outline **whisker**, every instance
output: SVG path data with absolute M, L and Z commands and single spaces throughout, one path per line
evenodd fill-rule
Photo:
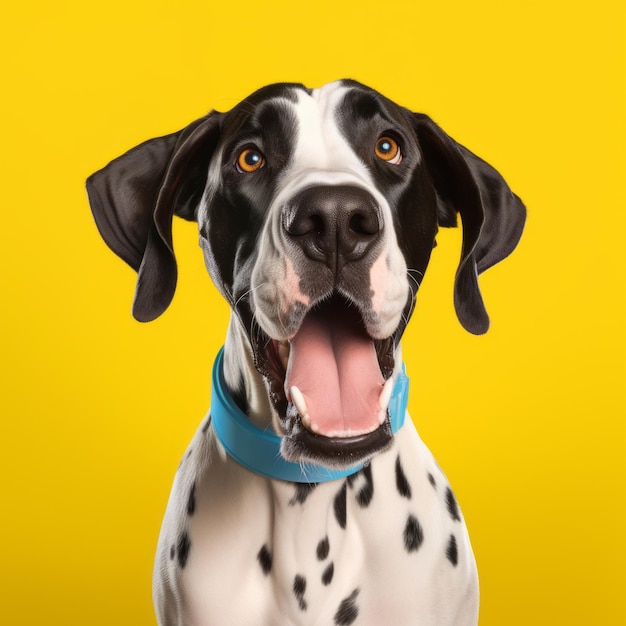
M 423 278 L 424 273 L 417 269 L 413 269 L 407 268 L 407 276 L 413 284 L 409 283 L 409 287 L 411 294 L 411 305 L 409 309 L 408 313 L 402 315 L 405 324 L 408 324 L 410 318 L 415 308 L 416 304 L 417 291 L 421 285 L 421 280 L 420 280 L 411 274 L 414 273 Z
M 248 296 L 256 290 L 266 285 L 268 283 L 262 283 L 254 287 L 252 287 L 247 291 L 245 292 L 236 300 L 235 305 L 236 307 L 241 301 L 241 300 Z

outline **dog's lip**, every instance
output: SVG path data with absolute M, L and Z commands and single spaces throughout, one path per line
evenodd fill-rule
M 326 293 L 306 305 L 301 302 L 297 302 L 290 311 L 288 323 L 281 325 L 284 331 L 280 336 L 271 339 L 280 343 L 291 342 L 300 330 L 307 317 L 330 302 L 341 301 L 348 307 L 358 311 L 361 323 L 365 332 L 372 341 L 384 341 L 390 338 L 380 334 L 378 317 L 366 305 L 355 300 L 348 292 L 344 293 L 343 290 L 335 290 Z
M 281 452 L 288 461 L 321 463 L 329 467 L 344 469 L 360 465 L 368 461 L 377 453 L 384 451 L 391 443 L 393 435 L 389 417 L 377 429 L 365 434 L 338 438 L 326 437 L 312 432 L 298 424 L 293 428 L 292 432 L 285 437 L 281 446 Z

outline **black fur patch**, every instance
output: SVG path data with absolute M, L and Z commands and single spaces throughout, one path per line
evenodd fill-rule
M 423 529 L 415 516 L 409 514 L 405 527 L 403 535 L 405 548 L 408 552 L 413 552 L 418 550 L 422 544 L 424 539 Z
M 307 604 L 304 598 L 305 593 L 306 589 L 306 579 L 300 575 L 296 575 L 294 579 L 293 586 L 293 591 L 295 596 L 298 601 L 299 607 L 302 611 L 306 611 L 307 607 Z
M 354 623 L 358 616 L 358 608 L 356 605 L 356 599 L 359 593 L 359 589 L 355 589 L 350 595 L 341 602 L 337 611 L 334 617 L 335 626 L 348 626 Z
M 450 535 L 450 536 L 446 551 L 446 556 L 448 560 L 453 564 L 451 565 L 457 566 L 458 562 L 458 549 L 456 539 L 454 535 Z
M 311 493 L 317 487 L 317 483 L 296 483 L 295 486 L 296 492 L 293 497 L 289 502 L 292 507 L 296 504 L 303 504 Z
M 323 539 L 319 541 L 316 551 L 317 559 L 321 561 L 325 560 L 328 556 L 329 552 L 329 540 L 327 536 Z
M 196 506 L 195 494 L 196 488 L 196 483 L 194 482 L 190 490 L 187 506 L 187 512 L 190 517 L 194 514 Z
M 347 504 L 346 500 L 347 496 L 347 481 L 344 482 L 342 487 L 335 497 L 333 505 L 335 516 L 340 528 L 345 529 L 347 521 Z
M 370 504 L 373 497 L 374 489 L 371 465 L 368 464 L 359 472 L 363 477 L 365 481 L 365 485 L 360 489 L 357 495 L 357 502 L 362 508 L 366 508 Z
M 430 473 L 428 473 L 428 479 L 431 485 L 436 489 L 436 482 L 434 476 Z
M 187 563 L 191 544 L 188 534 L 185 530 L 180 536 L 177 546 L 177 550 L 178 562 L 181 568 L 185 567 Z
M 334 574 L 334 564 L 331 562 L 324 571 L 322 575 L 322 582 L 324 586 L 328 586 L 332 581 Z
M 206 264 L 212 268 L 212 277 L 228 301 L 239 303 L 236 309 L 250 333 L 251 312 L 248 306 L 250 283 L 249 263 L 258 253 L 258 237 L 267 219 L 266 208 L 275 195 L 280 179 L 279 174 L 290 160 L 298 132 L 298 121 L 292 108 L 285 100 L 298 101 L 298 87 L 287 85 L 266 87 L 254 93 L 221 117 L 221 135 L 223 143 L 222 182 L 218 187 L 206 214 L 200 216 L 202 245 Z M 262 146 L 266 160 L 266 166 L 251 176 L 242 176 L 234 166 L 239 152 L 245 144 Z
M 175 558 L 176 554 L 176 547 L 173 543 L 170 548 L 170 560 L 172 560 Z
M 455 521 L 461 521 L 458 505 L 451 489 L 448 487 L 446 490 L 446 501 L 447 509 L 451 517 Z
M 396 486 L 399 493 L 403 497 L 410 499 L 412 494 L 410 485 L 403 470 L 403 469 L 399 455 L 396 460 L 395 470 L 396 482 Z
M 257 560 L 258 560 L 263 572 L 267 576 L 271 572 L 273 561 L 272 555 L 267 546 L 264 544 L 257 555 Z

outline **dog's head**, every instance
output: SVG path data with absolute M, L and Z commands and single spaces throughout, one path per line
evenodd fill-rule
M 97 224 L 108 246 L 139 273 L 132 313 L 140 321 L 150 321 L 165 311 L 174 295 L 177 273 L 171 235 L 173 214 L 198 222 L 207 268 L 245 330 L 255 366 L 264 379 L 278 428 L 284 436 L 282 452 L 290 460 L 311 460 L 338 466 L 362 461 L 387 445 L 391 437 L 387 415 L 397 346 L 408 321 L 440 226 L 455 226 L 460 213 L 464 242 L 454 288 L 454 302 L 460 322 L 470 333 L 485 333 L 489 324 L 476 276 L 511 253 L 521 236 L 526 209 L 493 168 L 453 140 L 428 117 L 400 107 L 373 90 L 353 81 L 340 81 L 312 91 L 296 83 L 272 85 L 259 90 L 226 113 L 213 112 L 176 133 L 148 141 L 119 158 L 88 179 L 88 192 Z

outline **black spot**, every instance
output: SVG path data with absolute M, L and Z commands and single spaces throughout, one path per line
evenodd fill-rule
M 176 547 L 173 543 L 170 548 L 170 560 L 172 560 L 175 558 L 176 552 Z
M 187 512 L 190 517 L 194 514 L 196 505 L 195 497 L 196 483 L 194 482 L 190 490 L 187 506 Z
M 302 611 L 306 611 L 307 607 L 307 603 L 304 599 L 304 595 L 306 590 L 306 579 L 300 575 L 296 575 L 294 579 L 293 586 L 293 591 L 295 596 L 298 601 L 299 607 Z
M 360 472 L 365 480 L 365 485 L 360 490 L 357 495 L 357 503 L 363 508 L 367 507 L 370 503 L 373 497 L 374 488 L 371 465 L 367 464 Z
M 317 486 L 317 483 L 296 483 L 295 486 L 296 492 L 293 497 L 289 503 L 292 507 L 297 504 L 303 504 L 311 493 Z
M 268 545 L 263 545 L 258 554 L 257 553 L 257 558 L 264 574 L 267 575 L 269 574 L 272 568 L 273 558 L 272 560 L 272 555 L 267 546 Z
M 454 535 L 450 535 L 450 536 L 446 551 L 446 556 L 453 566 L 457 566 L 458 562 L 458 549 L 456 539 Z
M 362 476 L 365 482 L 364 486 L 360 489 L 356 495 L 356 499 L 359 505 L 363 508 L 367 507 L 371 502 L 373 495 L 373 482 L 371 466 L 367 463 L 362 469 L 355 473 L 350 475 L 346 478 L 347 486 L 352 489 L 358 478 Z
M 347 496 L 347 481 L 344 482 L 342 487 L 335 497 L 333 506 L 336 519 L 341 529 L 345 529 L 347 520 L 347 504 L 346 500 Z
M 403 497 L 410 499 L 411 497 L 411 488 L 409 483 L 403 470 L 399 455 L 396 460 L 395 470 L 396 480 L 396 486 L 399 493 Z
M 202 434 L 206 434 L 211 424 L 211 416 L 209 415 L 201 429 Z
M 436 489 L 436 482 L 434 476 L 430 473 L 428 473 L 428 479 L 431 485 Z
M 178 562 L 181 568 L 185 567 L 188 560 L 189 553 L 191 544 L 189 537 L 186 531 L 181 534 L 177 546 L 177 550 Z
M 293 588 L 295 596 L 299 598 L 304 596 L 306 589 L 306 579 L 300 575 L 296 575 L 294 579 Z
M 451 517 L 455 521 L 461 521 L 461 519 L 457 503 L 455 498 L 449 486 L 446 490 L 446 501 L 447 509 Z
M 323 573 L 322 576 L 322 582 L 324 586 L 328 586 L 331 582 L 333 578 L 334 574 L 334 564 L 331 562 L 326 568 Z
M 416 517 L 409 515 L 404 530 L 404 541 L 405 549 L 409 552 L 417 551 L 423 542 L 424 538 L 422 527 Z
M 348 626 L 356 620 L 358 616 L 358 608 L 356 605 L 356 599 L 359 593 L 359 589 L 355 589 L 350 595 L 341 602 L 337 611 L 334 617 L 335 626 Z
M 323 539 L 319 541 L 316 551 L 317 559 L 321 561 L 325 560 L 328 556 L 329 552 L 329 541 L 327 536 Z

